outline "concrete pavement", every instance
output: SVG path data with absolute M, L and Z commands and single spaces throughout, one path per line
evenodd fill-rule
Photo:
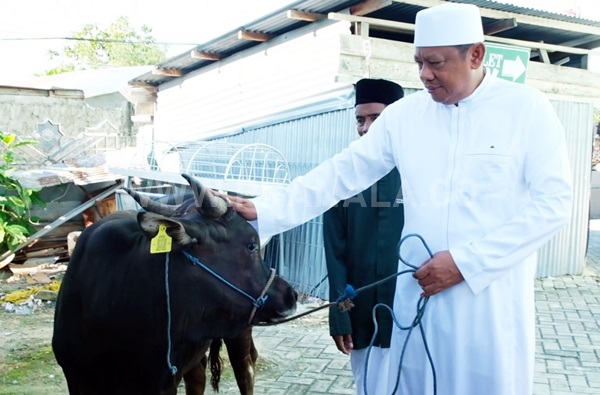
M 586 269 L 582 275 L 540 279 L 535 283 L 537 336 L 534 395 L 600 394 L 600 220 L 592 220 L 589 249 Z M 255 328 L 255 339 L 261 356 L 256 382 L 256 395 L 333 394 L 355 394 L 348 357 L 338 352 L 328 334 L 327 310 L 322 311 L 299 320 L 276 326 Z M 223 387 L 221 393 L 239 393 L 230 384 L 229 388 Z

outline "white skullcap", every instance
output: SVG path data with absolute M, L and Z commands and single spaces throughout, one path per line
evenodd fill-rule
M 459 45 L 476 43 L 484 41 L 484 37 L 481 18 L 478 6 L 470 4 L 447 3 L 422 10 L 416 14 L 414 41 L 415 47 L 431 47 Z

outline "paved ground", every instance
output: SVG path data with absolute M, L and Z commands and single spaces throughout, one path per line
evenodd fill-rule
M 600 220 L 592 220 L 587 267 L 583 275 L 541 279 L 536 281 L 537 339 L 537 351 L 534 395 L 600 394 Z M 264 357 L 263 362 L 270 366 L 268 375 L 257 373 L 256 395 L 333 394 L 355 394 L 348 358 L 336 350 L 328 334 L 326 310 L 299 320 L 277 326 L 255 328 L 255 337 L 259 351 Z M 221 393 L 238 393 L 233 388 L 223 389 Z M 282 373 L 272 374 L 274 370 Z

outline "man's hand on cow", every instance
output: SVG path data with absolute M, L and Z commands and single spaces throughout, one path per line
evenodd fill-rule
M 220 194 L 223 198 L 230 202 L 231 205 L 238 214 L 245 219 L 249 221 L 257 220 L 257 214 L 256 209 L 253 203 L 248 199 L 236 196 L 226 195 Z
M 333 335 L 332 337 L 335 343 L 338 350 L 347 355 L 349 355 L 353 349 L 353 345 L 352 338 L 350 334 L 346 334 L 344 335 Z
M 433 257 L 423 263 L 423 264 L 412 276 L 417 279 L 419 284 L 423 290 L 422 296 L 427 297 L 434 295 L 447 289 L 463 281 L 464 279 L 453 259 L 449 251 L 441 251 L 436 253 Z

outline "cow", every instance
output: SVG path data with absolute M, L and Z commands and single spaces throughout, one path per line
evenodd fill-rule
M 224 199 L 211 193 L 193 177 L 183 174 L 194 194 L 194 198 L 175 206 L 160 204 L 131 191 L 126 190 L 146 211 L 118 211 L 86 228 L 80 236 L 64 276 L 56 305 L 52 346 L 57 361 L 64 373 L 70 395 L 175 395 L 179 384 L 183 378 L 187 395 L 202 395 L 205 388 L 206 353 L 213 338 L 234 339 L 251 325 L 261 322 L 276 322 L 295 312 L 297 294 L 289 284 L 277 276 L 260 259 L 258 233 Z

